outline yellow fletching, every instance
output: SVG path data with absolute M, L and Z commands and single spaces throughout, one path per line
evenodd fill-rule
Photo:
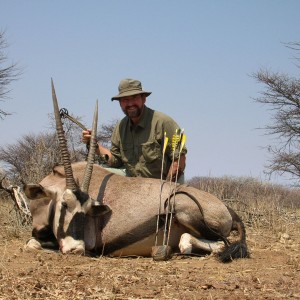
M 186 140 L 186 136 L 184 133 L 182 136 L 181 143 L 180 152 L 181 152 L 185 144 Z
M 168 143 L 168 137 L 165 136 L 164 141 L 163 150 L 163 152 L 164 154 Z
M 172 137 L 172 149 L 174 152 L 180 139 L 180 135 L 177 134 L 177 128 L 175 132 L 175 133 Z

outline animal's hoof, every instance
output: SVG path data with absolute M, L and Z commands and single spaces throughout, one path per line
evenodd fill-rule
M 35 251 L 42 250 L 42 246 L 41 245 L 35 238 L 30 238 L 32 239 L 29 239 L 24 247 L 25 250 L 28 251 Z
M 165 246 L 156 246 L 152 247 L 152 251 L 151 255 L 155 261 L 164 261 L 168 260 L 172 257 L 172 253 L 171 248 L 170 246 L 163 245 Z

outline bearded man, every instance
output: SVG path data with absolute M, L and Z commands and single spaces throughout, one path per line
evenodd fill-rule
M 118 88 L 119 94 L 110 99 L 119 101 L 120 107 L 126 116 L 120 121 L 119 121 L 114 129 L 111 139 L 111 148 L 107 149 L 99 143 L 96 152 L 99 156 L 106 157 L 106 161 L 109 171 L 122 175 L 133 177 L 160 178 L 173 181 L 177 178 L 179 183 L 184 183 L 184 171 L 186 163 L 186 156 L 187 150 L 185 146 L 179 151 L 180 142 L 176 143 L 174 141 L 180 139 L 180 127 L 172 118 L 165 114 L 151 109 L 145 105 L 146 99 L 151 93 L 143 90 L 141 82 L 134 79 L 122 79 Z M 82 141 L 88 145 L 91 137 L 91 130 L 84 130 L 82 133 Z M 168 145 L 164 148 L 165 135 L 169 141 Z

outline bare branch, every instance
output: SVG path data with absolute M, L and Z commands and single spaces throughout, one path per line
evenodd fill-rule
M 7 63 L 8 58 L 7 57 L 6 53 L 4 51 L 8 46 L 6 41 L 4 37 L 5 33 L 4 31 L 0 31 L 0 100 L 3 101 L 3 100 L 8 98 L 8 95 L 10 91 L 8 87 L 13 81 L 17 80 L 22 73 L 22 72 L 16 63 Z M 5 110 L 0 109 L 0 118 L 2 119 L 6 116 L 10 114 L 10 113 L 3 111 Z
M 260 83 L 264 84 L 265 89 L 260 94 L 261 96 L 255 99 L 256 102 L 266 105 L 271 112 L 271 122 L 263 128 L 266 132 L 266 134 L 274 136 L 277 140 L 277 146 L 268 146 L 269 152 L 272 157 L 267 167 L 269 171 L 269 174 L 276 172 L 280 174 L 288 173 L 298 180 L 300 180 L 300 80 L 286 74 L 274 73 L 262 69 L 252 76 Z M 300 50 L 300 43 L 288 44 L 288 47 L 295 50 Z

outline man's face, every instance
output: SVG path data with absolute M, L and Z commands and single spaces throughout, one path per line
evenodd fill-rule
M 139 95 L 136 95 L 125 97 L 120 98 L 119 102 L 123 112 L 125 113 L 125 115 L 132 119 L 133 118 L 139 118 L 141 115 L 143 111 L 145 100 L 145 96 L 141 94 L 137 94 Z

